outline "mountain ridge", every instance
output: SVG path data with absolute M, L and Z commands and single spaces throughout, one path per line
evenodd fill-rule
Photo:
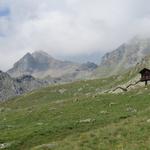
M 82 64 L 76 63 L 69 61 L 64 61 L 56 59 L 51 56 L 45 52 L 41 51 L 37 51 L 33 53 L 28 53 L 25 55 L 18 61 L 14 64 L 13 68 L 10 69 L 6 72 L 13 77 L 18 77 L 24 75 L 24 74 L 31 75 L 37 78 L 45 78 L 49 76 L 51 76 L 51 78 L 63 78 L 69 76 L 73 79 L 70 79 L 73 81 L 81 78 L 82 75 L 83 77 L 85 73 L 86 76 L 90 76 L 91 72 L 97 68 L 98 66 L 94 63 L 89 62 Z
M 124 43 L 116 49 L 110 52 L 105 54 L 102 58 L 100 65 L 97 70 L 96 70 L 94 74 L 99 77 L 106 76 L 116 75 L 117 74 L 124 73 L 130 69 L 131 68 L 135 66 L 136 66 L 137 63 L 140 63 L 145 56 L 150 55 L 150 38 L 145 38 L 136 36 L 132 39 L 125 43 Z

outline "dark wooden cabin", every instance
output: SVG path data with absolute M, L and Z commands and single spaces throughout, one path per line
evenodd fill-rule
M 148 83 L 149 80 L 150 82 L 150 70 L 146 68 L 145 68 L 140 71 L 141 77 L 140 81 L 143 82 L 145 82 L 145 85 L 149 84 Z

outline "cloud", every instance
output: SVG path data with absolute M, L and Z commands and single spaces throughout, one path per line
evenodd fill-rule
M 55 56 L 66 55 L 66 56 L 71 55 L 71 56 L 76 55 L 87 53 L 91 53 L 99 51 L 102 53 L 113 50 L 115 48 L 125 41 L 131 38 L 137 34 L 150 35 L 149 31 L 150 19 L 150 1 L 148 0 L 136 1 L 138 0 L 128 0 L 124 1 L 116 0 L 57 0 L 20 0 L 1 0 L 0 3 L 0 59 L 0 69 L 6 69 L 11 66 L 13 62 L 14 62 L 24 54 L 29 51 L 44 50 Z

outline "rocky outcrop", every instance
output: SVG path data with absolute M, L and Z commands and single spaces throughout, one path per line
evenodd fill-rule
M 45 81 L 41 81 L 43 80 L 36 79 L 33 77 L 29 75 L 24 75 L 21 77 L 17 78 L 13 78 L 7 73 L 3 73 L 5 72 L 0 71 L 0 101 L 3 101 L 15 96 L 17 96 L 31 91 L 48 85 L 49 84 Z

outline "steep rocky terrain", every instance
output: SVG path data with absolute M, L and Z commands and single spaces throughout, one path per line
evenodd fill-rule
M 49 84 L 48 83 L 44 81 L 36 79 L 33 77 L 29 75 L 25 75 L 18 78 L 13 78 L 8 74 L 1 71 L 0 72 L 0 101 L 6 100 L 12 97 L 23 94 L 28 92 L 45 86 Z
M 93 63 L 88 62 L 87 64 L 79 64 L 67 61 L 64 61 L 58 60 L 52 57 L 48 54 L 42 51 L 38 51 L 33 53 L 32 54 L 28 53 L 22 58 L 17 62 L 14 65 L 12 69 L 8 70 L 8 72 L 12 77 L 16 77 L 21 76 L 25 74 L 40 78 L 47 78 L 51 81 L 54 79 L 61 78 L 62 81 L 68 77 L 68 75 L 71 79 L 72 80 L 78 79 L 85 74 L 85 75 L 90 74 L 93 70 L 97 68 L 97 65 Z
M 120 73 L 123 73 L 129 69 L 135 66 L 136 66 L 137 63 L 140 63 L 145 56 L 150 55 L 150 38 L 134 37 L 136 38 L 134 38 L 126 43 L 121 45 L 120 47 L 113 51 L 104 55 L 102 58 L 101 63 L 95 74 L 101 76 L 108 76 Z

